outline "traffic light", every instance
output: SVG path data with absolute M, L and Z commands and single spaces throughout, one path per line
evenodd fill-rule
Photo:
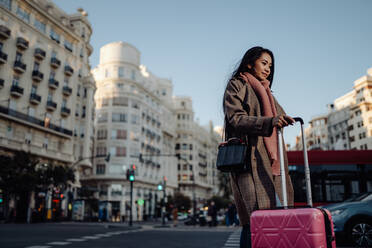
M 158 190 L 161 191 L 163 190 L 163 186 L 160 182 L 158 185 Z
M 133 164 L 131 167 L 131 169 L 128 169 L 127 172 L 127 180 L 131 181 L 131 182 L 135 181 L 135 174 L 136 166 Z

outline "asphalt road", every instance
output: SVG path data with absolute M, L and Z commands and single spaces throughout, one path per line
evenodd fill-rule
M 44 223 L 40 224 L 0 224 L 0 248 L 53 248 L 57 247 L 96 248 L 114 248 L 118 247 L 133 248 L 205 248 L 238 248 L 239 244 L 240 228 L 212 227 L 192 227 L 184 226 L 161 228 L 151 225 L 134 226 L 132 229 L 125 225 L 106 224 L 94 223 Z M 338 248 L 343 247 L 338 245 Z
M 74 223 L 46 223 L 42 224 L 33 224 L 29 225 L 23 224 L 4 224 L 0 225 L 0 248 L 26 248 L 77 247 L 82 248 L 86 247 L 93 248 L 112 248 L 116 247 L 135 248 L 164 248 L 168 247 L 181 248 L 195 248 L 216 247 L 220 248 L 224 247 L 226 241 L 233 232 L 239 230 L 236 228 L 220 228 L 198 227 L 181 227 L 159 228 L 152 226 L 143 225 L 141 229 L 138 225 L 131 228 L 124 225 L 115 225 Z

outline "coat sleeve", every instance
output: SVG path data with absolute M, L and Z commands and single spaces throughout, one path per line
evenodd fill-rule
M 247 87 L 244 87 L 243 83 L 238 80 L 231 80 L 228 84 L 224 96 L 224 109 L 226 121 L 232 126 L 235 131 L 243 135 L 271 136 L 273 130 L 272 121 L 273 117 L 261 117 L 253 116 L 248 114 L 250 109 L 249 102 L 249 97 L 247 93 Z

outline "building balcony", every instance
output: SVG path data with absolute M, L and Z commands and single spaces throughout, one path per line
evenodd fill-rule
M 4 87 L 4 79 L 0 79 L 0 89 Z
M 57 68 L 61 65 L 61 61 L 54 57 L 52 59 L 51 57 L 51 62 L 50 63 L 52 67 L 56 69 Z
M 38 60 L 43 60 L 45 58 L 46 54 L 46 52 L 40 48 L 36 48 L 34 54 L 35 58 L 40 59 Z
M 60 126 L 55 125 L 51 123 L 50 122 L 47 126 L 45 121 L 36 118 L 20 112 L 7 108 L 0 106 L 0 113 L 1 113 L 5 115 L 13 117 L 11 118 L 16 118 L 25 122 L 33 124 L 38 126 L 38 128 L 45 130 L 46 127 L 49 130 L 53 131 L 54 134 L 57 134 L 54 132 L 58 132 L 58 134 L 62 134 L 64 138 L 65 137 L 67 136 L 65 135 L 72 136 L 72 131 L 64 128 Z
M 69 116 L 71 111 L 70 109 L 66 107 L 62 107 L 61 110 L 61 115 L 65 117 Z
M 41 101 L 41 96 L 40 96 L 35 93 L 31 93 L 30 96 L 30 103 L 35 104 L 39 104 Z
M 19 47 L 19 49 L 24 50 L 28 48 L 29 44 L 29 42 L 23 38 L 22 37 L 18 37 L 16 41 L 16 45 L 18 49 Z
M 0 64 L 3 64 L 7 62 L 8 55 L 7 54 L 2 52 L 1 50 L 0 52 Z
M 39 72 L 41 71 L 35 70 L 32 72 L 32 79 L 37 82 L 39 82 L 43 80 L 43 75 L 44 77 L 43 73 Z
M 66 85 L 63 87 L 63 94 L 67 96 L 71 95 L 72 93 L 72 88 Z
M 0 25 L 0 38 L 3 39 L 7 39 L 9 38 L 11 34 L 11 30 L 5 26 L 4 25 Z
M 12 85 L 10 92 L 12 96 L 17 97 L 19 97 L 23 95 L 24 90 L 23 88 L 16 85 Z
M 14 68 L 13 66 L 14 71 L 18 72 L 19 73 L 23 73 L 25 72 L 27 67 L 26 68 L 26 64 L 25 64 L 20 61 L 15 61 L 14 64 Z
M 48 84 L 51 89 L 57 89 L 59 85 L 59 82 L 56 80 L 52 78 L 50 78 Z
M 71 66 L 66 65 L 64 69 L 65 75 L 70 76 L 72 75 L 74 71 Z
M 52 100 L 48 100 L 47 103 L 47 107 L 46 105 L 47 109 L 47 110 L 54 111 L 57 107 L 57 103 L 53 102 Z

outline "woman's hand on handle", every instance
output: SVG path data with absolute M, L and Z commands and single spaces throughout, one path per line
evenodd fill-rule
M 281 115 L 273 118 L 272 123 L 273 127 L 282 128 L 289 125 L 294 125 L 292 124 L 296 122 L 295 121 L 292 117 L 285 115 Z

